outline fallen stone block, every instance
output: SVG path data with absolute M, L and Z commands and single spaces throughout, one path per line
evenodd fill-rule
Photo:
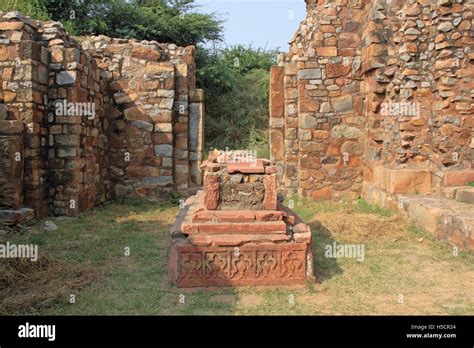
M 15 210 L 0 210 L 0 222 L 1 222 L 7 225 L 13 225 L 24 224 L 34 219 L 35 215 L 34 213 L 34 209 L 26 208 L 22 208 Z

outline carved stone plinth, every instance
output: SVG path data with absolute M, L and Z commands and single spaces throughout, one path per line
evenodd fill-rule
M 201 166 L 204 171 L 204 190 L 187 200 L 171 231 L 171 243 L 169 257 L 169 272 L 171 282 L 179 287 L 243 286 L 250 285 L 298 285 L 314 280 L 311 230 L 293 212 L 278 202 L 275 172 L 273 165 L 269 161 L 259 160 L 254 163 L 226 163 L 212 154 L 210 159 Z

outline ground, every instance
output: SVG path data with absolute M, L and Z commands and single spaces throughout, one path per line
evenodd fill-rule
M 39 262 L 9 260 L 0 262 L 0 314 L 107 315 L 235 315 L 369 315 L 373 314 L 416 315 L 474 315 L 474 255 L 460 253 L 434 239 L 422 230 L 411 224 L 397 212 L 374 207 L 362 201 L 351 203 L 317 203 L 301 201 L 288 202 L 312 227 L 315 244 L 315 267 L 318 283 L 295 288 L 239 288 L 183 291 L 169 286 L 167 279 L 167 260 L 168 232 L 180 207 L 169 202 L 149 202 L 136 200 L 111 203 L 75 218 L 52 219 L 58 226 L 58 230 L 48 232 L 42 231 L 43 221 L 22 230 L 21 234 L 9 240 L 18 243 L 34 243 L 39 245 L 41 257 Z M 355 259 L 325 257 L 325 246 L 334 242 L 350 244 L 364 244 L 366 256 L 362 262 Z

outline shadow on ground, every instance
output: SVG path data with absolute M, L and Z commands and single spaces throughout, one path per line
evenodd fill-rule
M 315 274 L 318 282 L 323 283 L 335 276 L 344 272 L 339 266 L 336 258 L 327 258 L 325 255 L 325 245 L 332 245 L 336 241 L 329 230 L 322 224 L 318 221 L 313 221 L 308 224 L 311 228 L 313 235 L 314 266 Z

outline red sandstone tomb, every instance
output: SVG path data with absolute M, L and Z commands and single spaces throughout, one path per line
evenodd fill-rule
M 278 202 L 277 191 L 276 169 L 270 161 L 265 160 L 243 163 L 235 163 L 235 159 L 230 159 L 216 151 L 210 154 L 209 159 L 202 164 L 201 168 L 204 172 L 204 189 L 186 201 L 171 231 L 171 242 L 169 258 L 169 272 L 171 282 L 179 287 L 238 286 L 253 285 L 292 285 L 303 284 L 307 281 L 314 281 L 312 243 L 310 227 L 305 225 L 298 216 Z

